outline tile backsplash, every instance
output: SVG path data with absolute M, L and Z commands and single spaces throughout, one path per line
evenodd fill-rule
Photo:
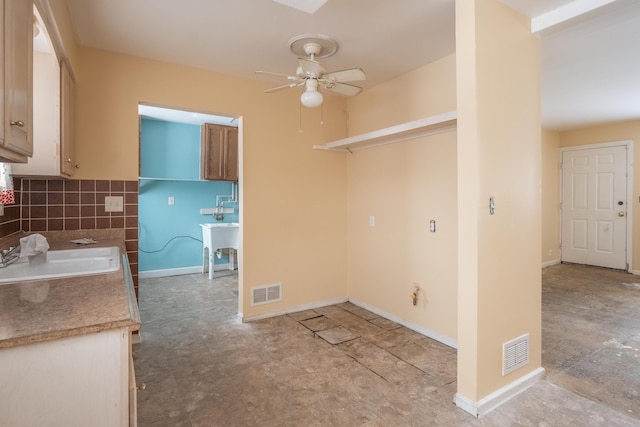
M 137 293 L 138 279 L 138 181 L 118 180 L 79 180 L 16 178 L 14 182 L 17 204 L 4 206 L 4 216 L 0 216 L 0 238 L 18 231 L 30 233 L 53 231 L 108 229 L 124 229 L 127 253 Z M 123 212 L 105 212 L 105 196 L 123 196 L 124 207 Z

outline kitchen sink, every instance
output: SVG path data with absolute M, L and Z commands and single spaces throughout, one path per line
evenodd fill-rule
M 67 277 L 105 273 L 115 271 L 120 268 L 120 248 L 115 247 L 96 247 L 65 250 L 56 250 L 48 251 L 46 255 L 46 262 L 37 264 L 29 262 L 28 257 L 24 257 L 6 267 L 0 269 L 0 284 L 23 281 Z

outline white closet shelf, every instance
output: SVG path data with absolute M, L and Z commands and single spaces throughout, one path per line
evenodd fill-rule
M 324 145 L 314 145 L 314 149 L 346 151 L 350 152 L 404 141 L 416 138 L 452 131 L 456 129 L 457 123 L 457 111 L 451 111 L 442 114 L 436 115 L 374 131 L 330 142 Z

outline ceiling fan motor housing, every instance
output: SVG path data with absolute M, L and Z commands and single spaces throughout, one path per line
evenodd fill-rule
M 304 46 L 304 50 L 306 54 L 310 56 L 312 60 L 322 52 L 322 47 L 319 43 L 309 42 L 311 43 L 306 43 Z

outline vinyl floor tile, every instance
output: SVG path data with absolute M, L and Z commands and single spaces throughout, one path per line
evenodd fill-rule
M 543 269 L 543 363 L 548 377 L 477 420 L 452 404 L 456 391 L 456 350 L 349 302 L 242 324 L 237 315 L 237 274 L 224 272 L 211 279 L 202 274 L 140 280 L 141 343 L 133 347 L 137 383 L 147 388 L 138 391 L 138 426 L 205 427 L 337 426 L 341 427 L 478 426 L 640 426 L 638 356 L 640 344 L 640 286 L 633 276 L 604 269 L 564 265 Z

